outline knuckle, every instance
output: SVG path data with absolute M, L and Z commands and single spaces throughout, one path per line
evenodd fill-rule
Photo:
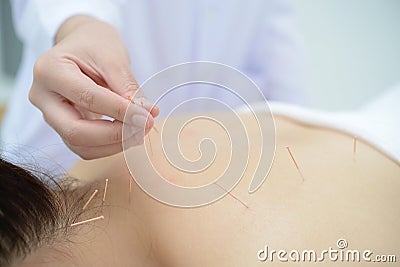
M 52 68 L 51 65 L 51 59 L 50 61 L 51 56 L 49 52 L 47 52 L 38 58 L 34 64 L 33 69 L 33 75 L 35 79 L 40 79 L 47 76 L 50 72 L 48 71 Z
M 51 121 L 48 115 L 49 114 L 43 113 L 42 114 L 43 120 L 49 125 L 51 125 Z
M 92 157 L 90 153 L 83 151 L 85 152 L 79 151 L 77 152 L 76 152 L 82 159 L 87 160 L 91 160 L 95 158 L 93 156 Z
M 91 154 L 88 148 L 75 146 L 67 144 L 67 145 L 72 151 L 78 155 L 83 159 L 86 160 L 90 160 L 95 158 L 91 155 Z
M 33 70 L 33 74 L 35 78 L 43 77 L 45 75 L 47 67 L 45 66 L 47 65 L 46 62 L 47 61 L 44 55 L 40 57 L 34 64 Z
M 123 101 L 119 102 L 116 106 L 115 113 L 115 117 L 116 119 L 120 119 L 122 120 L 125 115 L 125 113 L 126 109 L 124 103 L 121 102 Z
M 126 81 L 124 88 L 122 89 L 126 92 L 137 91 L 139 89 L 139 85 L 135 80 L 131 80 L 127 82 Z
M 115 127 L 115 130 L 114 128 L 113 132 L 110 137 L 111 139 L 110 141 L 114 143 L 114 142 L 118 142 L 118 141 L 122 140 L 122 129 Z
M 85 89 L 87 90 L 82 90 L 78 92 L 78 98 L 79 104 L 89 108 L 89 109 L 93 107 L 95 100 L 95 94 L 89 89 Z
M 32 86 L 29 92 L 28 97 L 29 100 L 33 105 L 37 106 L 38 100 L 37 95 L 38 97 L 38 93 L 36 91 L 36 87 Z
M 64 141 L 65 142 L 69 145 L 73 146 L 77 146 L 78 145 L 77 141 L 78 133 L 79 132 L 76 126 L 71 126 L 66 129 L 62 130 L 60 130 L 60 135 Z
M 119 72 L 121 76 L 121 81 L 123 81 L 124 82 L 120 85 L 124 86 L 121 88 L 124 93 L 129 93 L 138 91 L 140 86 L 139 85 L 132 73 L 129 66 L 124 66 Z

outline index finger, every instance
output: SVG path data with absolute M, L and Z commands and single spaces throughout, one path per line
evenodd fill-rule
M 106 88 L 98 85 L 86 75 L 81 72 L 77 66 L 76 66 L 61 77 L 60 87 L 55 89 L 55 91 L 75 104 L 92 112 L 107 116 L 122 122 L 124 120 L 125 112 L 129 109 L 130 113 L 147 116 L 149 112 L 143 107 L 136 105 L 130 105 L 131 103 L 129 100 Z

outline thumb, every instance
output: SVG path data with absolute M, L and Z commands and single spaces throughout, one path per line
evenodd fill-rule
M 124 65 L 116 64 L 108 64 L 107 69 L 103 69 L 103 77 L 110 89 L 114 92 L 125 98 L 131 97 L 134 95 L 140 97 L 144 97 L 144 95 L 139 88 L 139 85 L 136 80 L 128 64 L 122 64 Z
M 141 106 L 149 112 L 154 117 L 158 116 L 159 112 L 159 108 L 149 102 L 140 88 L 128 64 L 125 65 L 108 65 L 108 70 L 104 74 L 105 81 L 112 91 L 127 99 L 139 99 L 141 100 L 137 103 L 141 103 Z

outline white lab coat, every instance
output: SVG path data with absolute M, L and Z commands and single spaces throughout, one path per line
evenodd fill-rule
M 42 166 L 53 171 L 61 165 L 66 170 L 79 158 L 65 146 L 60 138 L 44 121 L 40 112 L 30 104 L 27 97 L 32 80 L 32 71 L 34 63 L 38 57 L 51 47 L 56 31 L 65 19 L 76 14 L 87 14 L 108 22 L 118 29 L 127 45 L 131 59 L 133 72 L 139 83 L 164 68 L 179 63 L 198 60 L 219 62 L 237 68 L 254 80 L 268 99 L 299 103 L 305 103 L 304 62 L 302 44 L 297 32 L 292 5 L 288 0 L 254 0 L 250 1 L 230 0 L 213 0 L 191 1 L 172 0 L 168 1 L 144 0 L 127 1 L 121 0 L 70 0 L 66 1 L 46 0 L 12 0 L 15 28 L 24 45 L 23 57 L 17 78 L 14 95 L 9 105 L 2 128 L 3 153 L 11 160 L 17 163 L 26 161 L 33 157 Z M 149 98 L 154 100 L 159 94 L 154 91 L 145 92 Z M 192 96 L 190 92 L 180 96 L 182 100 Z M 160 105 L 161 110 L 166 109 L 168 102 Z

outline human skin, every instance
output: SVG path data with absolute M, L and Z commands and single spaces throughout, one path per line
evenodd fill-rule
M 55 39 L 55 45 L 36 61 L 33 72 L 33 81 L 29 95 L 30 101 L 42 111 L 44 118 L 49 125 L 55 129 L 69 148 L 84 159 L 93 159 L 108 156 L 122 151 L 121 143 L 123 121 L 139 129 L 130 135 L 135 145 L 142 144 L 144 135 L 142 129 L 146 129 L 146 133 L 152 128 L 153 120 L 159 113 L 158 107 L 149 102 L 139 87 L 131 70 L 129 54 L 122 39 L 112 26 L 89 16 L 77 15 L 68 19 L 60 26 Z M 133 97 L 139 105 L 130 105 L 129 97 Z M 103 116 L 109 116 L 113 121 L 100 119 Z M 124 118 L 127 110 L 130 117 Z
M 275 159 L 268 177 L 260 189 L 251 195 L 247 191 L 252 177 L 251 173 L 256 164 L 256 158 L 251 156 L 244 177 L 231 193 L 245 203 L 248 208 L 229 195 L 216 202 L 199 208 L 178 208 L 161 203 L 144 193 L 134 181 L 131 196 L 129 196 L 129 181 L 131 177 L 122 154 L 94 161 L 81 161 L 71 170 L 71 174 L 83 183 L 91 183 L 101 191 L 105 178 L 109 179 L 106 204 L 102 212 L 100 207 L 101 197 L 93 201 L 93 210 L 81 220 L 103 214 L 105 219 L 79 227 L 71 238 L 74 242 L 62 242 L 61 249 L 43 248 L 29 257 L 23 266 L 32 266 L 46 255 L 57 255 L 67 246 L 72 256 L 61 265 L 57 256 L 53 257 L 46 266 L 75 266 L 69 263 L 73 262 L 80 266 L 272 266 L 287 263 L 276 260 L 272 262 L 262 262 L 257 259 L 257 253 L 267 245 L 271 249 L 299 250 L 312 249 L 319 252 L 330 247 L 337 250 L 336 241 L 341 238 L 347 239 L 349 249 L 372 250 L 375 254 L 398 254 L 400 246 L 400 209 L 398 205 L 400 185 L 400 166 L 363 141 L 358 140 L 356 155 L 353 151 L 353 137 L 328 129 L 305 126 L 284 117 L 275 117 L 277 138 Z M 201 123 L 188 131 L 182 146 L 190 155 L 191 147 L 203 136 L 211 133 L 214 138 L 224 138 L 225 133 L 213 131 L 211 126 Z M 153 152 L 151 156 L 155 163 L 162 162 L 161 146 L 156 132 L 151 132 Z M 198 185 L 198 181 L 188 182 L 186 174 L 167 176 L 171 182 L 182 185 Z M 214 162 L 218 166 L 204 177 L 206 183 L 223 168 L 224 159 Z M 287 151 L 288 145 L 303 174 L 303 180 Z M 248 129 L 251 141 L 257 130 L 251 122 Z M 138 157 L 134 159 L 140 167 L 145 155 L 134 154 Z M 350 262 L 345 266 L 363 266 L 365 262 L 356 263 Z M 229 146 L 226 142 L 221 142 L 220 151 Z M 242 115 L 244 122 L 250 120 L 250 116 Z M 320 265 L 333 264 L 326 259 Z M 146 169 L 135 174 L 147 175 Z M 244 145 L 239 144 L 234 149 L 243 149 Z M 308 263 L 297 263 L 304 267 Z

